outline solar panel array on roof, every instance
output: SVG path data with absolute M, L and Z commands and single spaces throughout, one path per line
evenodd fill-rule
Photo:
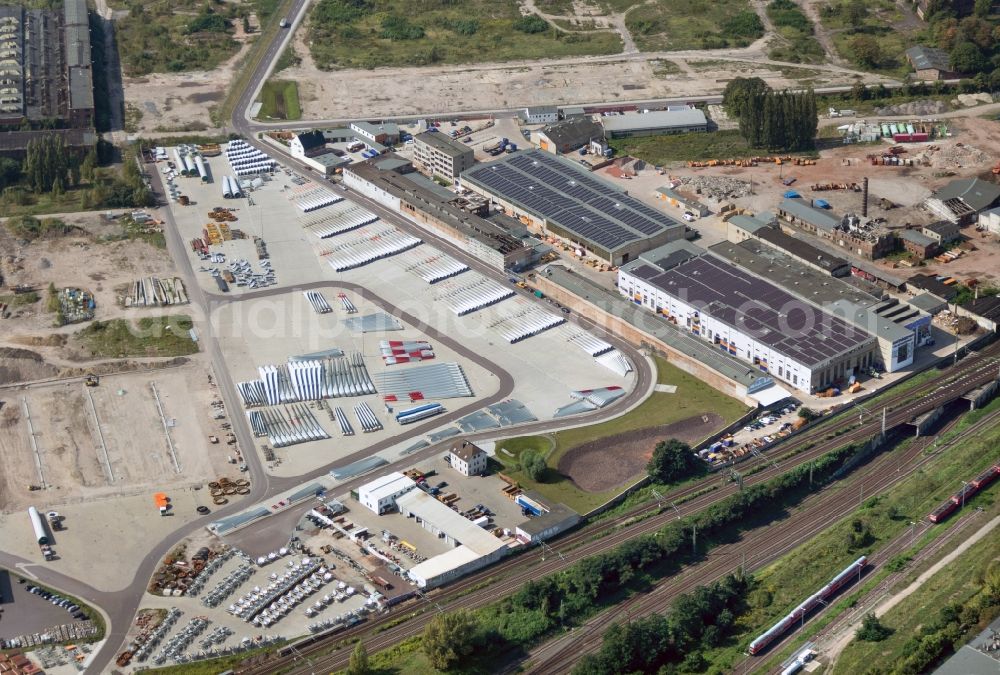
M 503 198 L 515 202 L 539 216 L 607 250 L 614 250 L 625 244 L 659 234 L 670 228 L 682 227 L 679 223 L 612 186 L 552 155 L 538 151 L 516 153 L 508 158 L 466 171 L 462 176 Z
M 650 276 L 651 267 L 641 267 L 632 272 L 654 286 L 692 306 L 703 307 L 706 314 L 746 334 L 806 366 L 815 366 L 857 347 L 871 339 L 869 334 L 800 300 L 778 287 L 749 275 L 723 260 L 707 255 L 694 258 L 668 271 Z

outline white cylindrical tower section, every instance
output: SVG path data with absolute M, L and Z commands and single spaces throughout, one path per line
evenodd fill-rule
M 45 545 L 49 544 L 49 539 L 40 514 L 36 507 L 32 506 L 28 509 L 29 517 L 34 531 L 37 542 L 40 545 Z

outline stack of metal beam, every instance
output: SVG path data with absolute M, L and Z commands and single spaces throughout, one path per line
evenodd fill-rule
M 416 251 L 408 254 L 409 258 L 404 261 L 405 269 L 419 277 L 429 284 L 433 284 L 448 278 L 453 277 L 469 269 L 468 266 L 451 257 L 441 253 L 436 253 L 432 255 L 418 255 Z
M 575 330 L 568 325 L 564 329 L 564 333 L 568 341 L 574 344 L 591 356 L 596 357 L 612 350 L 613 346 L 605 341 L 598 338 L 584 331 Z
M 334 407 L 334 413 L 342 431 L 342 436 L 354 436 L 354 431 L 342 408 L 340 407 Z
M 289 197 L 298 208 L 305 213 L 308 213 L 327 206 L 343 201 L 344 198 L 335 194 L 321 185 L 310 182 L 289 191 Z
M 633 370 L 629 361 L 622 353 L 617 350 L 613 350 L 601 355 L 596 358 L 597 362 L 613 371 L 622 377 L 624 377 Z
M 379 231 L 366 230 L 363 236 L 321 253 L 333 269 L 339 272 L 353 269 L 402 252 L 421 244 L 422 240 L 394 227 L 390 227 Z
M 476 274 L 465 283 L 453 283 L 443 287 L 438 297 L 443 298 L 447 305 L 456 315 L 461 316 L 474 312 L 499 302 L 514 295 L 513 290 L 483 276 Z
M 497 319 L 490 323 L 490 327 L 498 331 L 502 337 L 512 344 L 533 336 L 566 322 L 565 318 L 538 308 L 528 301 L 518 298 L 517 303 L 506 303 L 502 312 L 497 309 Z
M 410 362 L 415 362 L 433 359 L 435 355 L 429 342 L 423 341 L 416 341 L 382 340 L 380 344 L 380 352 L 385 365 L 393 365 Z
M 367 403 L 363 402 L 354 406 L 354 412 L 364 432 L 368 433 L 381 430 L 383 426 Z
M 327 238 L 347 232 L 372 223 L 378 220 L 378 216 L 364 208 L 349 201 L 342 201 L 316 214 L 300 219 L 304 228 L 319 238 Z
M 357 313 L 357 308 L 353 304 L 349 298 L 343 293 L 339 293 L 338 296 L 342 303 L 343 308 L 346 313 L 351 314 Z
M 128 294 L 124 298 L 124 307 L 155 307 L 181 304 L 185 304 L 189 302 L 183 282 L 180 278 L 162 279 L 155 277 L 144 277 L 131 283 Z

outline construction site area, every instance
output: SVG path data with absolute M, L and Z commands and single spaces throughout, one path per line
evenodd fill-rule
M 0 461 L 6 469 L 0 477 L 0 527 L 6 550 L 29 560 L 43 560 L 26 512 L 29 507 L 60 514 L 60 530 L 52 533 L 53 567 L 66 574 L 91 580 L 95 587 L 114 591 L 129 582 L 145 551 L 183 522 L 197 518 L 199 507 L 215 507 L 206 483 L 222 476 L 239 477 L 238 450 L 227 442 L 229 419 L 196 342 L 179 328 L 166 336 L 151 328 L 167 325 L 186 298 L 169 253 L 145 240 L 125 237 L 120 213 L 63 214 L 65 234 L 53 238 L 23 239 L 0 224 L 0 301 L 4 306 L 0 326 Z M 93 542 L 120 535 L 132 543 L 127 551 L 116 547 L 93 547 Z M 170 518 L 164 518 L 153 496 L 161 492 L 168 501 Z M 136 441 L 136 428 L 144 429 L 142 442 Z M 59 289 L 50 300 L 50 283 Z M 155 210 L 144 217 L 157 221 Z

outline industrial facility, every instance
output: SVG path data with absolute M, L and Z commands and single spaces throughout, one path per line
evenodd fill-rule
M 640 113 L 627 113 L 601 117 L 606 138 L 610 139 L 643 136 L 676 134 L 694 132 L 704 132 L 708 130 L 708 123 L 703 111 L 696 108 L 685 106 L 677 106 L 663 110 Z
M 94 97 L 88 12 L 85 0 L 65 0 L 62 10 L 30 9 L 14 5 L 0 6 L 0 151 L 1 156 L 21 157 L 31 140 L 44 134 L 58 133 L 70 149 L 83 150 L 97 142 L 93 133 L 86 133 L 94 124 Z M 63 128 L 54 131 L 35 128 L 35 124 L 48 120 L 60 120 Z M 25 121 L 33 128 L 25 128 Z
M 739 243 L 723 242 L 708 248 L 710 252 L 742 268 L 760 278 L 776 284 L 796 297 L 819 308 L 876 337 L 878 341 L 881 359 L 878 364 L 888 372 L 895 372 L 912 364 L 916 349 L 931 341 L 931 317 L 928 313 L 890 296 L 878 286 L 854 277 L 832 278 L 823 267 L 810 265 L 771 246 L 766 241 L 746 240 Z
M 500 270 L 519 270 L 525 268 L 541 254 L 541 242 L 527 235 L 527 229 L 522 223 L 499 212 L 491 211 L 489 202 L 476 195 L 461 196 L 414 172 L 414 166 L 397 155 L 391 154 L 353 165 L 344 171 L 344 184 L 403 214 L 409 218 L 459 246 L 469 254 Z
M 507 213 L 543 233 L 556 235 L 614 265 L 620 265 L 633 259 L 642 252 L 685 237 L 687 229 L 680 223 L 641 202 L 616 186 L 597 177 L 568 160 L 537 150 L 512 154 L 497 161 L 465 171 L 461 177 L 461 185 L 485 196 L 501 206 Z
M 636 304 L 653 311 L 719 349 L 796 388 L 811 393 L 842 382 L 874 367 L 879 358 L 876 339 L 869 334 L 803 301 L 775 285 L 741 270 L 720 258 L 707 254 L 698 255 L 680 252 L 655 264 L 641 259 L 619 269 L 618 291 Z
M 847 249 L 858 256 L 872 260 L 881 258 L 895 251 L 897 246 L 897 240 L 895 234 L 873 221 L 853 214 L 839 216 L 825 209 L 818 208 L 798 197 L 791 197 L 783 200 L 778 207 L 778 214 L 784 222 L 806 232 L 830 241 L 839 246 Z

